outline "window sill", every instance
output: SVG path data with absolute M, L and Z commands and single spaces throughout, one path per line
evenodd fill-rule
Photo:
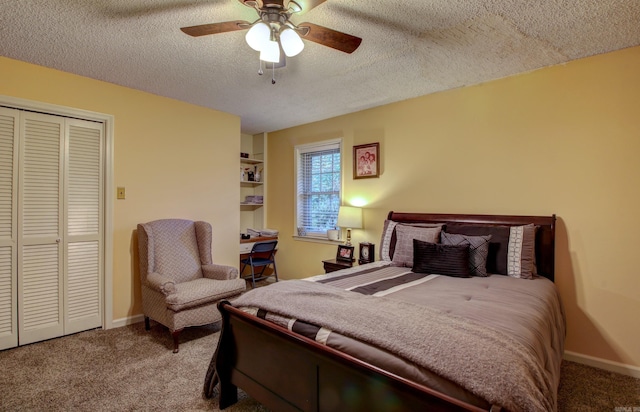
M 344 240 L 330 240 L 326 237 L 299 236 L 295 235 L 294 234 L 293 239 L 299 241 L 316 243 L 327 244 L 335 245 L 344 243 Z

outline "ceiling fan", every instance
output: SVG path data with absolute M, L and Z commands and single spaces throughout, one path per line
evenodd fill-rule
M 249 29 L 246 36 L 247 43 L 255 50 L 260 52 L 261 67 L 258 73 L 262 75 L 262 62 L 267 63 L 267 68 L 274 69 L 286 66 L 286 57 L 293 57 L 302 51 L 304 44 L 301 39 L 307 40 L 347 53 L 353 53 L 359 46 L 363 39 L 308 22 L 297 25 L 290 21 L 291 15 L 297 13 L 303 14 L 327 0 L 238 0 L 244 5 L 257 11 L 259 18 L 252 23 L 240 20 L 200 25 L 180 28 L 185 33 L 194 37 L 228 32 Z M 271 83 L 276 83 L 274 78 Z

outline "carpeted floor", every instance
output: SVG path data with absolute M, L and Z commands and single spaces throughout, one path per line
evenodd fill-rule
M 172 339 L 165 328 L 152 322 L 152 331 L 146 332 L 142 323 L 106 331 L 95 330 L 0 352 L 0 411 L 31 411 L 38 410 L 59 411 L 205 411 L 218 410 L 218 399 L 204 399 L 201 394 L 204 376 L 219 334 L 217 326 L 187 329 L 183 332 L 179 354 L 172 354 Z M 559 397 L 559 411 L 616 411 L 616 407 L 640 410 L 640 380 L 570 362 L 564 362 Z M 225 410 L 232 412 L 267 410 L 241 392 L 239 404 Z

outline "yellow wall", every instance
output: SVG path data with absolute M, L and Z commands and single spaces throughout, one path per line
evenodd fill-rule
M 225 199 L 239 199 L 238 174 L 240 143 L 240 119 L 235 116 L 99 81 L 9 59 L 0 57 L 0 95 L 4 95 L 113 115 L 115 120 L 114 137 L 114 185 L 126 187 L 126 200 L 115 200 L 113 222 L 113 318 L 117 320 L 141 313 L 137 252 L 134 248 L 134 233 L 137 224 L 156 219 L 174 217 L 209 221 L 213 226 L 213 252 L 215 262 L 238 266 L 238 252 L 239 212 L 237 203 Z
M 278 268 L 282 278 L 296 278 L 322 273 L 321 260 L 335 257 L 336 246 L 293 240 L 294 192 L 293 145 L 339 137 L 344 137 L 344 203 L 360 196 L 368 201 L 364 216 L 366 229 L 354 231 L 355 242 L 368 240 L 379 246 L 382 223 L 388 210 L 466 213 L 542 215 L 558 214 L 556 281 L 566 308 L 568 324 L 567 351 L 640 367 L 640 279 L 637 260 L 640 236 L 640 47 L 636 47 L 479 85 L 435 94 L 268 134 L 269 165 L 268 216 L 269 226 L 280 230 Z M 381 143 L 381 178 L 352 180 L 352 146 L 372 142 Z

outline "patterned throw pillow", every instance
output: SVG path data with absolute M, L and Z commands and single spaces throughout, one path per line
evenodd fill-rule
M 397 233 L 396 228 L 399 226 L 404 226 L 430 228 L 442 228 L 443 224 L 433 223 L 399 223 L 388 219 L 384 221 L 384 225 L 380 243 L 380 260 L 392 262 L 397 242 Z
M 487 276 L 487 271 L 486 267 L 487 263 L 487 258 L 489 250 L 489 244 L 491 239 L 491 235 L 481 236 L 472 236 L 457 234 L 450 234 L 445 232 L 441 232 L 441 243 L 444 245 L 469 245 L 469 266 L 471 275 L 485 277 Z
M 438 243 L 440 236 L 441 226 L 428 228 L 409 226 L 400 224 L 396 226 L 397 242 L 396 240 L 395 249 L 392 260 L 394 265 L 399 266 L 412 267 L 413 263 L 413 240 L 416 239 L 427 242 L 434 243 Z
M 535 238 L 536 226 L 532 224 L 517 226 L 509 226 L 499 225 L 495 226 L 448 223 L 445 228 L 447 233 L 463 234 L 469 236 L 482 236 L 491 235 L 487 260 L 487 272 L 491 274 L 498 274 L 527 279 L 533 278 L 535 271 Z
M 412 271 L 416 273 L 421 273 L 436 274 L 457 277 L 470 277 L 471 275 L 469 268 L 469 245 L 448 245 L 425 242 L 415 239 L 413 240 L 414 254 L 414 259 Z
M 510 227 L 510 233 L 507 257 L 507 275 L 513 277 L 527 279 L 532 279 L 534 270 L 535 242 L 535 225 L 531 224 L 522 226 L 514 226 Z

